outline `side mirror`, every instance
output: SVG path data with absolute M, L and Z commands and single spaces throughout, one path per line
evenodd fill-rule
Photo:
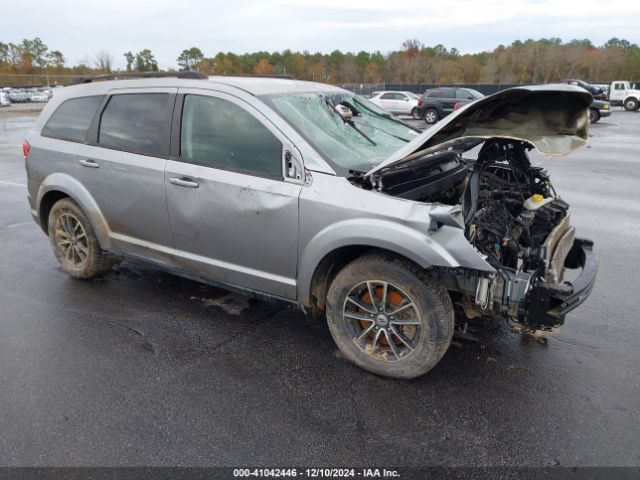
M 302 161 L 292 152 L 293 148 L 286 148 L 284 151 L 284 162 L 285 178 L 301 182 L 303 181 L 303 174 L 304 170 Z

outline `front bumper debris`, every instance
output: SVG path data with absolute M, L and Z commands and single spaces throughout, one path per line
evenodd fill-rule
M 524 309 L 520 311 L 524 314 L 523 322 L 527 327 L 535 329 L 548 329 L 562 325 L 567 314 L 585 301 L 588 297 L 595 283 L 598 267 L 598 262 L 593 251 L 593 242 L 585 239 L 575 239 L 572 247 L 567 256 L 564 264 L 566 268 L 573 269 L 582 268 L 581 272 L 575 280 L 558 283 L 542 283 L 533 287 L 524 303 Z

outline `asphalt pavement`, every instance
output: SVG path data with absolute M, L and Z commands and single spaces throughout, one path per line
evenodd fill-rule
M 567 317 L 565 326 L 544 345 L 519 334 L 503 323 L 479 326 L 458 337 L 437 368 L 415 381 L 393 381 L 366 373 L 345 360 L 334 345 L 325 324 L 312 321 L 293 308 L 247 299 L 209 286 L 125 263 L 100 280 L 76 281 L 61 272 L 51 252 L 47 238 L 30 218 L 20 142 L 35 118 L 0 114 L 0 466 L 241 466 L 245 465 L 384 466 L 462 465 L 485 466 L 640 466 L 640 263 L 640 113 L 618 111 L 591 128 L 590 144 L 567 158 L 533 158 L 550 169 L 556 190 L 571 204 L 578 235 L 593 239 L 600 262 L 599 278 L 590 299 Z

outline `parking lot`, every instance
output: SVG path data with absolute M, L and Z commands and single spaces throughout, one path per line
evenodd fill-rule
M 640 236 L 640 113 L 620 111 L 592 126 L 590 144 L 567 158 L 532 157 L 550 170 L 556 190 L 572 205 L 572 220 L 581 236 L 593 239 L 600 262 L 599 279 L 589 300 L 568 316 L 565 326 L 544 345 L 511 330 L 507 324 L 479 325 L 457 338 L 441 362 L 429 374 L 414 381 L 395 381 L 370 375 L 342 358 L 325 326 L 286 306 L 248 299 L 199 283 L 123 263 L 101 280 L 81 282 L 62 273 L 41 230 L 32 221 L 26 199 L 25 178 L 20 142 L 36 117 L 0 114 L 0 466 L 169 465 L 277 466 L 296 465 L 338 466 L 342 465 L 605 466 L 640 466 L 640 331 L 638 293 L 638 255 Z

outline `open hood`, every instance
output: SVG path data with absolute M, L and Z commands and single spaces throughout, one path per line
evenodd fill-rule
M 586 143 L 588 132 L 588 110 L 593 100 L 591 94 L 579 87 L 563 84 L 554 84 L 511 88 L 467 104 L 424 132 L 367 173 L 369 175 L 395 164 L 399 164 L 431 151 L 453 147 L 468 150 L 483 141 L 492 138 L 505 138 L 528 142 L 543 155 L 566 155 Z

